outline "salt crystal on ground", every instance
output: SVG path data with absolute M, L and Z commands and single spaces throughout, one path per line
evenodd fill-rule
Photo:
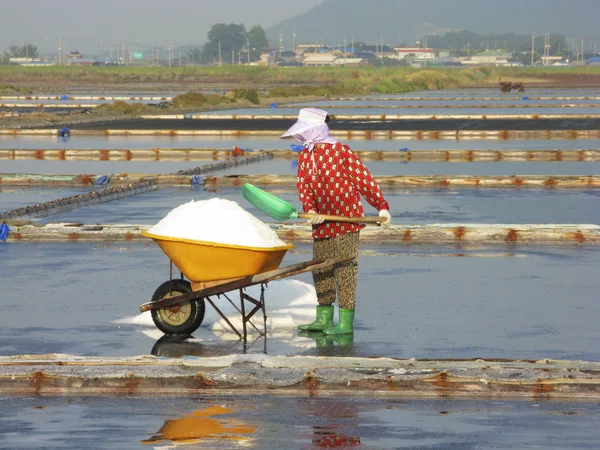
M 194 240 L 249 247 L 266 248 L 280 247 L 287 245 L 277 235 L 273 229 L 239 206 L 236 202 L 218 198 L 208 200 L 198 201 L 191 201 L 175 208 L 171 211 L 157 224 L 147 231 L 151 234 L 168 237 Z

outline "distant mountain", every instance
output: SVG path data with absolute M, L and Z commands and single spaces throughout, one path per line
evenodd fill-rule
M 289 49 L 294 28 L 296 33 L 295 44 L 327 43 L 335 46 L 346 38 L 349 47 L 351 40 L 374 43 L 383 38 L 384 43 L 413 45 L 419 36 L 453 30 L 466 29 L 481 35 L 506 33 L 531 34 L 533 30 L 538 36 L 547 33 L 562 34 L 569 38 L 586 38 L 587 42 L 600 39 L 600 28 L 598 22 L 600 15 L 600 0 L 327 0 L 305 13 L 295 16 L 266 29 L 270 44 L 277 46 L 282 31 L 285 49 Z

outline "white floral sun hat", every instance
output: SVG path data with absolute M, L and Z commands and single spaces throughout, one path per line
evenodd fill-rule
M 284 133 L 281 137 L 286 137 L 305 134 L 304 133 L 309 130 L 318 127 L 326 126 L 326 120 L 328 113 L 323 110 L 312 108 L 304 108 L 301 109 L 296 123 Z

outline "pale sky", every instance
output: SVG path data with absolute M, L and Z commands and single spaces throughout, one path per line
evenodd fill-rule
M 26 41 L 38 46 L 41 55 L 45 41 L 47 54 L 50 58 L 58 47 L 61 36 L 65 38 L 67 50 L 77 49 L 84 53 L 99 53 L 102 44 L 105 55 L 111 47 L 120 49 L 122 40 L 126 42 L 129 49 L 133 42 L 138 52 L 152 46 L 166 47 L 170 38 L 176 45 L 203 44 L 211 26 L 216 23 L 243 23 L 248 31 L 252 25 L 259 24 L 266 28 L 280 21 L 304 12 L 323 2 L 323 0 L 168 0 L 0 0 L 0 47 L 5 49 L 10 45 L 23 45 Z

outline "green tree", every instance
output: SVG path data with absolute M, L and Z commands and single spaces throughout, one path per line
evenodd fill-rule
M 202 57 L 202 62 L 214 62 L 231 63 L 235 62 L 232 58 L 234 53 L 239 54 L 240 51 L 246 48 L 247 40 L 247 35 L 246 30 L 243 24 L 226 24 L 220 23 L 212 26 L 208 33 L 208 38 L 203 48 Z
M 251 58 L 253 61 L 258 59 L 261 52 L 269 46 L 266 36 L 265 31 L 262 26 L 258 25 L 253 25 L 247 34 L 248 43 L 251 54 Z
M 23 46 L 13 45 L 9 46 L 9 50 L 8 55 L 11 58 L 26 58 L 24 57 L 33 58 L 38 58 L 39 54 L 37 46 L 27 43 Z

